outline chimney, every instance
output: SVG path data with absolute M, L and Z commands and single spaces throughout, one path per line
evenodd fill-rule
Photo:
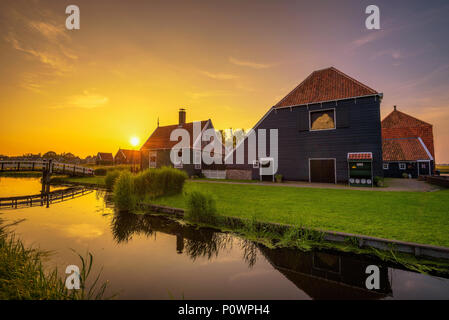
M 181 126 L 185 124 L 186 122 L 186 112 L 184 108 L 180 108 L 179 111 L 179 126 Z
M 397 108 L 395 104 L 394 106 L 394 110 L 395 112 Z

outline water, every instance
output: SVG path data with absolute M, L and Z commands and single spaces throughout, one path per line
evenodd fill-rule
M 0 210 L 2 218 L 9 221 L 24 220 L 15 227 L 15 231 L 26 244 L 53 251 L 46 265 L 64 271 L 66 266 L 71 264 L 80 265 L 80 261 L 71 249 L 83 254 L 90 250 L 94 256 L 94 275 L 103 268 L 101 281 L 109 280 L 108 294 L 118 293 L 120 299 L 324 299 L 328 298 L 351 299 L 449 299 L 449 279 L 425 275 L 397 268 L 367 257 L 344 253 L 316 251 L 304 253 L 297 250 L 285 249 L 272 250 L 232 235 L 208 229 L 196 229 L 166 218 L 148 215 L 115 214 L 112 205 L 106 200 L 104 192 L 94 192 L 82 197 L 52 205 L 48 208 L 40 207 Z M 37 193 L 40 189 L 39 180 L 33 179 L 0 178 L 1 197 L 7 191 Z M 365 288 L 365 269 L 370 263 L 380 267 L 380 290 L 370 291 Z M 28 190 L 34 182 L 37 189 Z

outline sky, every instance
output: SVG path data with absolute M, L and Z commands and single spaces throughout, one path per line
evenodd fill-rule
M 396 105 L 400 110 L 434 125 L 437 163 L 449 163 L 449 62 L 449 1 L 316 0 L 312 1 L 234 0 L 131 1 L 97 0 L 1 0 L 0 6 L 0 154 L 19 155 L 24 153 L 71 152 L 83 157 L 102 151 L 115 153 L 119 148 L 132 148 L 130 139 L 137 136 L 143 144 L 157 126 L 177 123 L 179 107 L 187 108 L 187 122 L 211 119 L 216 129 L 251 128 L 275 104 L 313 71 L 333 66 L 383 94 L 381 113 L 384 118 Z M 72 4 L 79 5 L 81 19 L 80 30 L 65 29 L 66 7 Z M 367 30 L 365 8 L 372 3 L 380 8 L 380 30 Z

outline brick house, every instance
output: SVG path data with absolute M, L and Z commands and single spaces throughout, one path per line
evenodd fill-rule
M 196 175 L 200 175 L 206 170 L 218 170 L 217 165 L 207 165 L 202 162 L 198 164 L 194 164 L 193 158 L 195 154 L 202 153 L 204 148 L 209 142 L 202 141 L 198 144 L 198 141 L 194 141 L 194 139 L 201 139 L 200 133 L 201 133 L 208 129 L 214 129 L 211 119 L 196 122 L 201 125 L 198 126 L 199 132 L 195 133 L 194 122 L 186 123 L 186 113 L 185 109 L 179 109 L 179 120 L 178 124 L 163 126 L 158 126 L 148 139 L 143 145 L 140 150 L 141 156 L 141 169 L 154 168 L 159 168 L 165 166 L 173 167 L 184 170 L 189 176 Z M 172 131 L 180 128 L 185 129 L 189 133 L 190 139 L 189 147 L 179 152 L 179 156 L 182 156 L 184 152 L 188 152 L 190 160 L 188 164 L 184 163 L 174 165 L 170 158 L 170 153 L 172 149 L 179 141 L 171 141 L 170 138 Z M 201 146 L 197 150 L 193 147 L 197 145 Z
M 385 177 L 402 177 L 404 173 L 411 175 L 414 179 L 420 175 L 433 175 L 435 168 L 435 161 L 433 131 L 432 125 L 400 111 L 394 105 L 394 109 L 382 122 L 383 156 L 383 169 Z

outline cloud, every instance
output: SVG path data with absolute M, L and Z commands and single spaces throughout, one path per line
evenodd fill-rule
M 238 76 L 236 75 L 224 73 L 213 73 L 206 71 L 200 71 L 200 73 L 212 79 L 219 80 L 230 80 L 238 78 Z
M 379 30 L 371 31 L 366 35 L 354 40 L 351 42 L 351 46 L 353 49 L 358 48 L 359 48 L 377 40 L 382 38 L 387 35 L 390 32 L 383 29 Z
M 229 62 L 236 65 L 248 67 L 256 69 L 263 69 L 270 68 L 274 66 L 274 64 L 268 64 L 256 63 L 256 62 L 240 60 L 232 57 L 229 57 Z
M 67 40 L 69 40 L 70 39 L 64 27 L 63 26 L 59 26 L 59 27 L 50 23 L 41 21 L 30 21 L 29 24 L 30 28 L 49 40 L 54 41 L 58 40 L 60 38 Z
M 91 93 L 87 90 L 80 94 L 71 96 L 66 99 L 66 104 L 53 107 L 51 108 L 56 109 L 71 108 L 76 108 L 91 109 L 101 107 L 105 105 L 109 102 L 109 98 L 100 94 Z

